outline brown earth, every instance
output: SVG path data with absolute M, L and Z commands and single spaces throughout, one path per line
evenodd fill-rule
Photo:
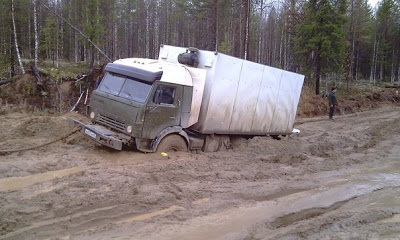
M 79 134 L 75 134 L 61 141 L 37 149 L 0 155 L 0 239 L 400 239 L 400 107 L 389 103 L 396 102 L 393 92 L 364 93 L 364 97 L 344 100 L 339 98 L 340 107 L 335 121 L 329 121 L 326 116 L 312 117 L 326 112 L 326 100 L 313 95 L 305 88 L 300 104 L 299 115 L 295 125 L 302 133 L 277 140 L 267 137 L 256 137 L 248 140 L 239 138 L 235 140 L 233 150 L 212 153 L 171 153 L 166 157 L 156 154 L 145 154 L 127 150 L 119 152 L 96 146 Z M 0 118 L 0 150 L 19 149 L 42 144 L 62 136 L 71 130 L 67 117 L 85 118 L 75 113 L 56 115 L 43 114 L 39 111 L 13 110 L 3 102 Z

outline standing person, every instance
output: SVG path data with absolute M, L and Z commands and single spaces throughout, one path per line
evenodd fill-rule
M 333 120 L 334 110 L 335 112 L 335 107 L 338 106 L 336 95 L 336 91 L 337 91 L 336 87 L 332 87 L 332 89 L 328 96 L 329 106 L 329 119 L 332 120 Z

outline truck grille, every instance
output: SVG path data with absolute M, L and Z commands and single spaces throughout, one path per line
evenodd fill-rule
M 98 122 L 99 122 L 105 125 L 115 129 L 119 130 L 123 132 L 125 132 L 125 127 L 124 123 L 114 119 L 99 114 L 98 117 Z

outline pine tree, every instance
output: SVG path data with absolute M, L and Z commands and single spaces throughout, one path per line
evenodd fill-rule
M 376 79 L 382 81 L 390 77 L 391 81 L 393 82 L 395 77 L 395 73 L 397 70 L 395 66 L 399 59 L 399 34 L 399 22 L 395 22 L 400 20 L 400 17 L 398 17 L 399 11 L 399 7 L 397 3 L 393 0 L 383 0 L 379 6 L 377 12 L 377 23 L 375 45 L 375 55 L 373 67 L 374 71 L 371 77 L 375 83 Z
M 97 45 L 101 39 L 100 37 L 104 34 L 104 28 L 102 24 L 101 23 L 102 18 L 99 11 L 100 4 L 99 0 L 89 0 L 87 5 L 86 8 L 86 24 L 84 24 L 85 33 L 88 37 L 90 41 Z M 94 64 L 95 58 L 96 49 L 95 45 L 91 44 L 90 49 L 90 56 L 91 54 L 90 62 L 90 68 L 92 69 Z
M 350 0 L 349 13 L 349 20 L 347 26 L 348 30 L 346 38 L 348 43 L 347 47 L 347 51 L 345 71 L 344 77 L 345 77 L 347 83 L 347 87 L 349 87 L 350 82 L 359 78 L 359 71 L 361 74 L 365 79 L 367 77 L 368 73 L 362 65 L 367 66 L 369 65 L 370 57 L 370 48 L 369 50 L 370 42 L 372 37 L 369 28 L 372 20 L 371 15 L 371 10 L 368 4 L 367 0 Z
M 331 72 L 339 72 L 343 66 L 345 53 L 345 32 L 343 28 L 345 21 L 344 15 L 346 8 L 345 0 L 340 0 L 334 4 L 326 0 L 311 0 L 305 4 L 306 9 L 304 19 L 300 24 L 296 39 L 296 49 L 298 56 L 298 63 L 302 66 L 302 70 L 309 76 L 315 77 L 315 93 L 319 96 L 320 88 L 320 81 L 321 77 L 326 75 Z

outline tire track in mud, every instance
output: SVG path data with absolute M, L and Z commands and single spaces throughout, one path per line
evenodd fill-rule
M 346 203 L 352 200 L 353 199 L 347 199 L 349 200 L 341 201 L 337 202 L 332 205 L 328 207 L 314 208 L 306 209 L 295 213 L 291 213 L 287 215 L 276 218 L 274 221 L 269 224 L 273 230 L 274 229 L 275 229 L 289 226 L 298 222 L 318 217 L 329 212 L 334 211 L 341 207 L 342 206 Z
M 391 108 L 377 110 L 369 112 L 364 112 L 359 115 L 368 116 L 368 118 L 359 118 L 358 115 L 347 116 L 332 122 L 328 120 L 322 121 L 316 126 L 312 123 L 304 122 L 308 125 L 313 125 L 310 129 L 314 131 L 305 134 L 305 136 L 300 136 L 302 143 L 302 145 L 306 147 L 304 154 L 310 153 L 311 155 L 320 157 L 326 159 L 337 160 L 355 153 L 361 153 L 390 137 L 395 132 L 400 132 L 400 119 L 399 108 Z
M 157 234 L 160 239 L 227 239 L 291 239 L 295 238 L 306 239 L 324 229 L 330 230 L 337 223 L 349 224 L 353 227 L 378 222 L 388 218 L 400 212 L 400 206 L 393 210 L 389 204 L 384 210 L 380 210 L 375 201 L 379 201 L 380 197 L 394 189 L 400 190 L 400 178 L 390 184 L 371 182 L 368 186 L 361 182 L 339 184 L 332 188 L 323 187 L 295 193 L 268 201 L 262 201 L 255 205 L 247 207 L 241 207 L 212 215 L 202 217 L 192 220 L 190 226 L 186 226 L 184 230 L 172 232 L 165 230 Z M 365 211 L 352 213 L 353 206 L 361 204 L 365 201 Z M 146 239 L 157 239 L 154 235 Z M 314 239 L 319 239 L 325 235 L 320 235 Z M 381 228 L 389 227 L 389 223 Z M 346 220 L 338 220 L 342 218 Z
M 278 218 L 271 223 L 264 224 L 269 228 L 256 226 L 249 235 L 256 239 L 260 238 L 265 239 L 388 239 L 384 236 L 394 234 L 397 238 L 400 231 L 398 227 L 399 220 L 394 220 L 393 216 L 399 216 L 400 206 L 394 208 L 389 205 L 385 204 L 387 201 L 392 202 L 397 200 L 392 200 L 394 192 L 400 193 L 400 187 L 386 187 L 374 191 L 368 194 L 363 195 L 341 202 L 336 203 L 330 207 L 292 214 Z M 362 212 L 355 210 L 361 205 L 365 206 Z
M 56 234 L 55 226 L 62 225 L 75 221 L 82 218 L 87 218 L 90 220 L 85 220 L 88 222 L 92 220 L 92 216 L 96 216 L 101 213 L 105 213 L 110 210 L 118 206 L 108 206 L 110 207 L 105 207 L 97 209 L 93 209 L 88 211 L 81 212 L 74 214 L 56 218 L 53 218 L 49 220 L 37 222 L 33 223 L 32 225 L 20 228 L 12 232 L 4 234 L 5 235 L 0 236 L 0 239 L 5 239 L 16 238 L 14 239 L 23 238 L 28 238 L 28 236 L 32 236 L 36 233 L 40 235 L 40 232 L 44 232 L 53 231 L 53 234 Z M 82 221 L 79 222 L 82 223 Z M 36 236 L 39 237 L 41 236 Z
M 358 151 L 362 151 L 371 148 L 375 146 L 380 142 L 384 141 L 386 139 L 394 132 L 400 133 L 400 118 L 397 113 L 397 117 L 393 120 L 389 119 L 385 119 L 384 121 L 380 121 L 381 124 L 379 124 L 375 125 L 368 129 L 367 135 L 370 137 L 370 140 L 365 144 L 358 149 Z
M 129 211 L 129 206 L 125 204 L 119 204 L 115 205 L 87 210 L 82 209 L 73 214 L 67 215 L 62 217 L 58 217 L 47 220 L 36 222 L 28 226 L 19 228 L 12 232 L 6 233 L 0 236 L 0 239 L 26 239 L 32 236 L 41 238 L 47 235 L 44 233 L 52 232 L 52 235 L 64 236 L 68 239 L 73 236 L 83 236 L 89 234 L 93 231 L 112 226 L 113 227 L 134 222 L 142 222 L 154 218 L 170 214 L 177 211 L 187 211 L 191 210 L 186 207 L 175 205 L 162 209 L 150 211 L 151 212 L 141 212 Z M 210 201 L 210 198 L 204 198 L 191 202 L 190 208 L 195 208 Z

